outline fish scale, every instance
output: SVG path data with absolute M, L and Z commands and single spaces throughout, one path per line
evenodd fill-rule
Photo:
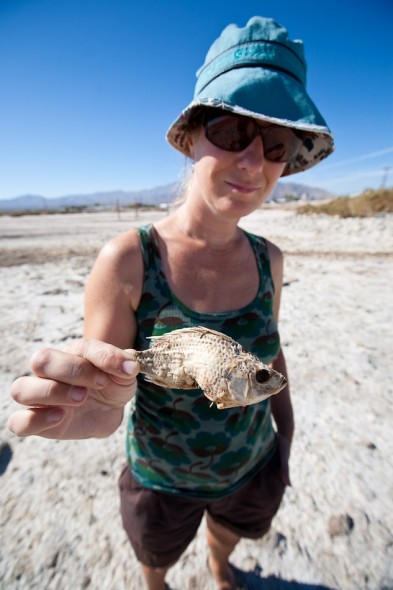
M 245 350 L 241 345 L 225 334 L 202 327 L 191 327 L 172 331 L 160 336 L 151 337 L 153 345 L 145 351 L 133 351 L 134 357 L 140 366 L 140 372 L 146 375 L 146 379 L 163 387 L 179 389 L 190 389 L 201 388 L 208 399 L 217 404 L 220 409 L 257 403 L 279 392 L 286 384 L 285 377 L 263 363 L 255 356 Z

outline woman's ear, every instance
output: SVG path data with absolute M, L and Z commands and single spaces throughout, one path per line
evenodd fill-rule
M 189 158 L 193 161 L 195 160 L 194 154 L 195 144 L 195 131 L 193 131 L 188 133 L 187 138 L 187 142 Z

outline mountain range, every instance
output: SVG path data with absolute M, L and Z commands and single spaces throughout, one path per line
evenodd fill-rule
M 48 198 L 38 195 L 26 195 L 0 201 L 0 211 L 5 213 L 22 211 L 57 210 L 61 211 L 75 208 L 98 209 L 112 209 L 118 206 L 122 207 L 135 205 L 148 206 L 161 206 L 172 202 L 179 194 L 179 183 L 171 183 L 166 185 L 138 191 L 125 191 L 119 190 L 89 194 L 72 195 L 54 198 Z M 268 200 L 278 202 L 293 198 L 309 201 L 328 199 L 335 196 L 325 190 L 294 183 L 287 183 L 279 182 Z

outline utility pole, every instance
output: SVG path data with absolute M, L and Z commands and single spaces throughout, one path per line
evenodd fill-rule
M 117 217 L 120 222 L 121 219 L 121 210 L 120 203 L 119 199 L 116 199 L 116 206 L 115 206 L 117 214 Z
M 382 178 L 380 190 L 384 189 L 386 186 L 387 180 L 389 172 L 392 168 L 391 166 L 387 166 L 381 169 L 384 171 L 384 174 Z

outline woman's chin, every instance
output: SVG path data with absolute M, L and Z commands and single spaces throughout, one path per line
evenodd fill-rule
M 260 203 L 250 202 L 249 200 L 236 198 L 232 197 L 225 197 L 220 203 L 219 209 L 221 213 L 228 217 L 235 219 L 248 215 L 260 207 Z

